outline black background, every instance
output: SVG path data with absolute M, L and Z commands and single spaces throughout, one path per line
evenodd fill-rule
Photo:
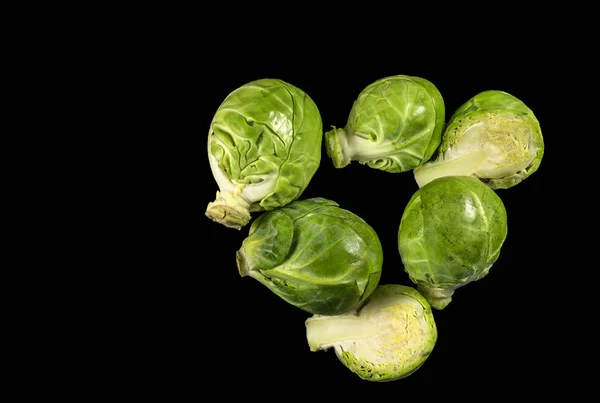
M 266 58 L 249 63 L 233 60 L 226 71 L 210 63 L 202 75 L 209 81 L 202 88 L 202 103 L 194 132 L 197 137 L 197 167 L 198 210 L 191 219 L 198 227 L 199 256 L 191 266 L 203 273 L 198 281 L 198 294 L 207 289 L 224 291 L 206 309 L 198 302 L 198 336 L 210 339 L 213 359 L 200 358 L 198 377 L 224 373 L 235 378 L 235 385 L 314 385 L 329 389 L 344 387 L 402 391 L 409 385 L 530 385 L 546 371 L 552 371 L 552 358 L 545 344 L 550 336 L 547 317 L 536 302 L 545 297 L 539 278 L 544 236 L 549 238 L 551 229 L 540 207 L 549 202 L 545 193 L 552 179 L 548 171 L 548 162 L 556 151 L 552 144 L 543 82 L 539 67 L 529 63 L 505 63 L 493 55 L 479 56 L 470 68 L 458 68 L 451 63 L 433 63 L 408 57 L 377 61 L 376 57 L 365 62 L 343 57 L 295 63 L 291 60 L 276 64 Z M 324 130 L 345 125 L 353 101 L 363 88 L 377 79 L 396 74 L 414 75 L 426 78 L 436 85 L 444 98 L 447 118 L 464 102 L 480 91 L 495 89 L 509 92 L 524 101 L 538 117 L 545 137 L 546 153 L 537 172 L 516 187 L 497 191 L 506 206 L 508 217 L 508 234 L 499 258 L 486 278 L 457 290 L 450 305 L 443 310 L 434 312 L 439 334 L 434 351 L 422 367 L 409 377 L 379 386 L 361 380 L 338 361 L 333 351 L 311 353 L 306 343 L 304 321 L 311 315 L 286 303 L 253 279 L 239 277 L 234 257 L 247 233 L 249 225 L 238 232 L 215 223 L 203 216 L 207 203 L 214 200 L 217 185 L 212 176 L 204 146 L 212 115 L 229 92 L 249 81 L 260 78 L 280 78 L 304 90 L 320 109 Z M 354 162 L 343 169 L 334 169 L 323 148 L 321 165 L 301 198 L 325 197 L 364 218 L 378 233 L 383 246 L 384 262 L 381 284 L 392 283 L 412 285 L 403 268 L 397 248 L 397 234 L 400 217 L 409 198 L 418 188 L 411 172 L 392 174 L 372 169 Z

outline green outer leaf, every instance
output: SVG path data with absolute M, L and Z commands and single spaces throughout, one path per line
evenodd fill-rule
M 278 174 L 275 186 L 257 203 L 265 210 L 272 210 L 282 206 L 299 197 L 307 186 L 320 164 L 322 139 L 323 135 L 321 116 L 315 103 L 305 92 L 290 84 L 278 79 L 260 79 L 243 85 L 228 95 L 216 112 L 211 123 L 209 151 L 218 161 L 218 167 L 228 179 L 243 185 L 259 183 L 271 174 Z M 254 205 L 250 211 L 257 210 Z
M 362 289 L 353 281 L 334 281 L 329 284 L 320 284 L 312 280 L 304 281 L 294 278 L 286 279 L 286 276 L 280 275 L 281 279 L 275 274 L 267 271 L 253 271 L 250 275 L 286 302 L 310 313 L 328 315 L 336 315 L 353 309 L 365 299 L 373 290 L 380 280 L 380 272 L 367 273 L 366 286 Z
M 443 97 L 437 87 L 430 81 L 420 77 L 411 76 L 412 79 L 426 88 L 429 94 L 431 95 L 435 111 L 435 120 L 434 129 L 432 133 L 430 142 L 423 155 L 423 157 L 419 164 L 421 164 L 429 160 L 439 146 L 445 124 L 445 106 Z
M 497 259 L 507 234 L 507 216 L 503 202 L 494 191 L 474 177 L 444 177 L 436 179 L 415 192 L 408 203 L 402 215 L 398 233 L 398 247 L 405 270 L 414 283 L 427 285 L 433 287 L 454 289 L 484 277 Z
M 457 119 L 461 116 L 478 110 L 508 110 L 512 111 L 516 114 L 525 114 L 532 120 L 537 120 L 532 110 L 519 99 L 513 95 L 504 91 L 494 90 L 487 90 L 477 94 L 463 104 L 454 112 L 449 121 L 453 121 Z
M 238 266 L 242 275 L 248 275 L 260 282 L 289 303 L 311 313 L 330 314 L 339 314 L 354 308 L 370 295 L 379 283 L 383 260 L 382 246 L 376 233 L 365 221 L 353 213 L 340 208 L 335 202 L 322 198 L 297 200 L 278 210 L 265 213 L 253 224 L 254 228 L 243 242 L 238 255 Z M 287 224 L 282 215 L 286 216 L 291 225 Z M 288 251 L 284 256 L 281 251 Z

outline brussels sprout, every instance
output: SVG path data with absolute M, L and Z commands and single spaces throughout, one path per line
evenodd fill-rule
M 383 256 L 381 243 L 375 231 L 362 219 L 353 213 L 340 208 L 336 202 L 322 198 L 295 201 L 280 209 L 262 214 L 251 224 L 248 236 L 237 253 L 237 264 L 241 277 L 249 276 L 260 282 L 285 301 L 308 312 L 328 315 L 342 313 L 354 308 L 367 298 L 377 286 L 381 275 Z
M 450 303 L 455 290 L 487 275 L 491 267 L 497 260 L 507 235 L 507 216 L 504 204 L 498 195 L 490 188 L 477 179 L 469 176 L 457 177 L 448 176 L 436 179 L 416 191 L 408 202 L 401 218 L 398 234 L 398 249 L 406 272 L 433 308 L 440 310 L 444 308 Z
M 211 219 L 228 227 L 240 229 L 250 221 L 250 212 L 271 210 L 281 207 L 298 198 L 308 185 L 320 164 L 323 132 L 321 117 L 317 106 L 306 93 L 290 84 L 278 79 L 261 79 L 246 84 L 230 93 L 216 111 L 210 126 L 208 138 L 208 156 L 212 172 L 219 188 L 215 201 L 208 204 L 205 214 Z
M 345 366 L 364 380 L 381 382 L 398 380 L 412 374 L 423 365 L 433 351 L 437 338 L 437 329 L 431 307 L 423 296 L 415 288 L 394 284 L 379 285 L 362 306 L 355 310 L 341 315 L 329 316 L 315 315 L 305 321 L 307 339 L 311 351 L 327 350 L 333 347 L 337 357 Z
M 439 149 L 435 158 L 412 171 L 419 188 L 440 176 L 475 176 L 493 189 L 506 189 L 520 183 L 538 169 L 544 152 L 544 143 L 539 122 L 529 107 L 512 95 L 502 91 L 492 90 L 479 93 L 457 109 L 446 126 Z
M 394 173 L 408 171 L 429 160 L 440 142 L 445 120 L 445 111 L 443 98 L 434 84 L 423 78 L 404 75 L 396 75 L 377 80 L 363 90 L 353 104 L 346 126 L 342 129 L 334 128 L 325 134 L 327 153 L 336 168 L 343 168 L 353 160 L 372 168 Z

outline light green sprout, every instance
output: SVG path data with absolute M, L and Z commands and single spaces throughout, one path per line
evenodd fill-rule
M 340 208 L 336 202 L 322 198 L 297 200 L 282 208 L 261 214 L 251 225 L 248 236 L 237 253 L 237 263 L 240 275 L 254 278 L 288 303 L 311 313 L 332 315 L 345 312 L 356 307 L 370 295 L 378 284 L 381 274 L 383 259 L 382 247 L 376 232 L 362 219 L 350 211 Z
M 283 206 L 300 197 L 320 165 L 323 133 L 320 113 L 315 103 L 305 92 L 290 84 L 278 79 L 261 79 L 243 85 L 229 94 L 219 107 L 212 120 L 208 136 L 208 156 L 212 172 L 219 188 L 215 201 L 208 204 L 205 216 L 228 227 L 239 229 L 248 224 L 251 212 L 272 210 Z
M 437 329 L 431 307 L 423 296 L 415 288 L 394 284 L 379 285 L 361 307 L 341 315 L 331 316 L 315 315 L 305 321 L 308 344 L 312 352 L 333 348 L 339 360 L 350 370 L 364 380 L 381 382 L 402 379 L 412 374 L 422 366 L 432 353 L 437 340 Z
M 544 142 L 539 122 L 530 108 L 514 96 L 503 91 L 492 90 L 479 93 L 459 107 L 449 121 L 445 129 L 440 146 L 435 159 L 416 168 L 413 172 L 418 186 L 422 187 L 434 179 L 443 176 L 458 176 L 467 175 L 476 177 L 493 189 L 505 189 L 517 185 L 536 171 L 541 163 L 544 151 Z
M 398 249 L 406 272 L 432 307 L 439 310 L 443 309 L 449 304 L 456 289 L 486 276 L 499 257 L 501 249 L 507 235 L 507 216 L 505 207 L 499 196 L 490 188 L 478 179 L 468 176 L 458 177 L 446 176 L 434 180 L 416 191 L 409 201 L 402 215 L 398 233 Z
M 380 79 L 367 86 L 359 95 L 353 104 L 345 128 L 334 128 L 325 134 L 327 153 L 336 168 L 343 168 L 353 160 L 372 168 L 394 173 L 408 171 L 429 160 L 440 142 L 445 120 L 445 110 L 442 95 L 434 84 L 423 78 L 404 75 L 397 75 Z

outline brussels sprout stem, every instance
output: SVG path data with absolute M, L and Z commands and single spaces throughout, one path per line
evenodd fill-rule
M 414 176 L 419 188 L 440 177 L 449 176 L 471 176 L 485 161 L 487 157 L 485 152 L 481 151 L 474 151 L 446 161 L 435 161 L 429 162 L 417 167 L 413 170 Z
M 238 269 L 239 274 L 243 277 L 249 274 L 250 269 L 247 262 L 245 255 L 245 254 L 242 249 L 241 249 L 236 252 L 236 262 Z
M 342 168 L 349 164 L 352 159 L 363 163 L 388 156 L 396 151 L 396 147 L 391 143 L 387 145 L 379 144 L 367 138 L 362 137 L 356 134 L 349 133 L 344 129 L 335 128 L 325 133 L 327 153 L 336 168 Z
M 430 286 L 419 282 L 417 289 L 425 298 L 429 303 L 431 307 L 440 310 L 444 309 L 451 301 L 455 288 L 450 287 L 448 288 L 441 288 Z
M 377 335 L 378 329 L 376 325 L 364 320 L 355 317 L 343 315 L 337 316 L 316 316 L 306 320 L 307 340 L 311 351 L 314 352 L 320 350 L 324 350 L 339 342 L 369 338 Z
M 251 204 L 240 194 L 233 195 L 235 193 L 228 191 L 217 192 L 215 201 L 208 204 L 205 215 L 214 221 L 224 225 L 227 227 L 240 230 L 243 226 L 247 225 L 251 217 L 249 212 Z
M 335 168 L 342 168 L 346 166 L 350 163 L 351 159 L 348 154 L 348 150 L 347 137 L 344 129 L 333 128 L 334 129 L 325 133 L 327 155 L 331 158 Z

